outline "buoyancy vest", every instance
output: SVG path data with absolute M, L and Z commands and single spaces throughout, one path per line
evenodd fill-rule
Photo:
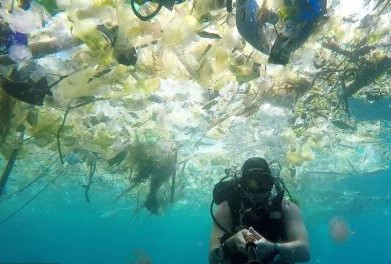
M 282 202 L 283 196 L 278 196 L 270 200 L 265 206 L 256 209 L 252 208 L 249 201 L 241 195 L 240 199 L 234 196 L 227 201 L 230 209 L 233 223 L 233 227 L 232 234 L 233 234 L 242 229 L 252 227 L 260 234 L 268 240 L 272 242 L 278 242 L 286 239 L 285 230 L 283 225 Z M 277 263 L 273 261 L 274 255 L 267 258 L 262 259 L 262 263 L 267 264 Z M 231 259 L 233 264 L 241 264 L 246 262 Z
M 233 233 L 245 228 L 253 227 L 256 231 L 268 240 L 272 242 L 278 242 L 284 240 L 286 237 L 283 224 L 282 203 L 283 197 L 277 196 L 267 202 L 264 206 L 257 208 L 252 208 L 250 202 L 245 198 L 243 194 L 239 194 L 239 197 L 235 196 L 228 200 L 228 204 L 231 212 L 233 224 Z

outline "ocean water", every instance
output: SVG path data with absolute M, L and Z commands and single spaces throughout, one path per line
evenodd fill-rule
M 0 246 L 1 250 L 0 263 L 170 263 L 174 264 L 189 263 L 207 263 L 209 236 L 211 221 L 209 213 L 209 204 L 176 204 L 161 216 L 154 216 L 145 212 L 133 219 L 131 209 L 125 203 L 117 204 L 107 203 L 107 197 L 97 192 L 91 193 L 91 202 L 87 203 L 84 199 L 81 186 L 76 184 L 65 187 L 51 187 L 11 219 L 0 225 Z M 304 219 L 308 229 L 311 245 L 311 263 L 390 263 L 391 234 L 390 221 L 390 170 L 370 175 L 356 175 L 335 183 L 332 187 L 336 192 L 359 192 L 361 199 L 346 206 L 333 210 L 307 208 L 305 203 L 301 205 Z M 335 216 L 342 217 L 349 225 L 352 231 L 350 238 L 342 243 L 337 243 L 331 239 L 329 232 L 329 220 Z M 6 210 L 12 211 L 23 200 L 28 199 L 31 194 L 25 193 L 11 203 L 2 203 L 0 216 L 3 220 Z M 104 215 L 111 210 L 118 211 L 109 217 Z M 313 194 L 316 197 L 316 189 Z
M 0 0 L 0 29 L 7 33 L 3 20 L 11 24 L 12 38 L 17 49 L 9 49 L 9 39 L 0 34 L 0 170 L 1 176 L 14 149 L 18 150 L 14 165 L 0 193 L 0 264 L 36 263 L 80 264 L 208 264 L 209 240 L 212 223 L 210 209 L 213 187 L 224 175 L 225 169 L 241 165 L 249 156 L 264 156 L 268 161 L 277 160 L 281 165 L 281 175 L 292 195 L 299 203 L 310 239 L 311 257 L 310 264 L 387 264 L 391 263 L 391 33 L 391 2 L 382 0 L 328 1 L 328 15 L 308 37 L 292 55 L 286 66 L 268 64 L 268 56 L 243 43 L 232 21 L 233 16 L 206 3 L 195 8 L 189 0 L 170 11 L 165 9 L 151 22 L 142 22 L 133 14 L 128 1 L 64 1 L 36 0 L 25 10 L 20 6 L 31 1 Z M 41 105 L 19 101 L 13 92 L 19 85 L 3 86 L 4 82 L 29 84 L 44 80 L 53 85 Z M 147 195 L 158 185 L 156 203 Z M 277 23 L 264 40 L 275 36 L 274 29 L 283 27 Z M 48 41 L 48 46 L 30 45 Z M 131 60 L 136 53 L 137 63 Z

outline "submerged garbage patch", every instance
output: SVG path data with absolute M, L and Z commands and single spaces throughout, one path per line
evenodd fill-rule
M 143 20 L 136 13 L 148 12 L 157 3 L 151 2 L 151 7 L 136 6 L 132 1 L 4 1 L 0 3 L 0 141 L 1 163 L 0 198 L 5 200 L 38 182 L 42 184 L 42 190 L 63 173 L 62 167 L 67 167 L 67 173 L 80 169 L 86 203 L 93 201 L 94 184 L 112 185 L 117 194 L 112 200 L 127 199 L 133 201 L 135 213 L 144 208 L 157 215 L 175 202 L 191 199 L 202 202 L 209 197 L 212 185 L 220 178 L 227 166 L 237 166 L 249 156 L 259 155 L 269 160 L 279 160 L 282 166 L 282 176 L 299 199 L 306 200 L 306 182 L 329 176 L 337 179 L 352 175 L 371 173 L 389 168 L 390 145 L 382 139 L 390 132 L 389 120 L 355 120 L 349 106 L 349 98 L 358 98 L 366 103 L 391 98 L 391 37 L 390 28 L 391 6 L 389 1 L 354 1 L 354 5 L 366 8 L 347 10 L 344 1 L 329 1 L 326 10 L 320 6 L 315 16 L 297 23 L 301 13 L 286 6 L 264 1 L 257 14 L 265 46 L 258 47 L 242 38 L 247 34 L 235 18 L 239 9 L 218 5 L 209 0 L 174 2 Z M 14 182 L 7 181 L 17 166 L 23 171 L 23 164 L 34 158 L 38 167 L 35 171 L 19 175 Z M 288 21 L 296 21 L 295 28 L 306 28 L 310 34 L 301 35 L 299 29 L 288 39 L 281 39 Z M 276 48 L 283 42 L 293 47 L 278 58 Z M 321 198 L 306 201 L 315 204 L 323 202 Z M 47 170 L 62 172 L 47 174 Z

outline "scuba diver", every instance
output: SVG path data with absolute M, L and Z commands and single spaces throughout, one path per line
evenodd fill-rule
M 258 264 L 308 262 L 310 258 L 309 244 L 307 231 L 298 206 L 290 200 L 284 198 L 284 190 L 288 191 L 279 176 L 273 177 L 269 164 L 261 157 L 252 157 L 245 161 L 240 171 L 229 174 L 216 184 L 213 191 L 213 200 L 211 206 L 211 215 L 213 219 L 213 223 L 210 240 L 209 264 L 221 264 Z M 217 210 L 213 212 L 213 203 L 218 205 Z

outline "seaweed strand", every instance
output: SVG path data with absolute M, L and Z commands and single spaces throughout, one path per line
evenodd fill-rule
M 175 196 L 176 174 L 176 166 L 178 153 L 178 149 L 177 151 L 176 149 L 175 154 L 173 166 L 174 167 L 173 170 L 173 174 L 171 187 L 171 191 L 170 202 L 171 204 L 174 203 Z
M 0 221 L 0 225 L 2 225 L 14 216 L 28 205 L 34 200 L 42 193 L 58 178 L 64 174 L 60 174 L 55 177 L 48 183 L 39 191 L 27 201 L 21 206 L 15 210 L 15 211 L 5 218 L 4 219 Z
M 9 176 L 11 172 L 15 162 L 19 149 L 14 149 L 11 154 L 6 166 L 1 176 L 0 181 L 0 196 L 2 195 L 3 191 Z
M 64 115 L 63 120 L 57 132 L 56 141 L 57 139 L 57 146 L 60 158 L 62 164 L 64 164 L 63 156 L 61 151 L 61 147 L 60 136 L 65 124 L 66 119 L 69 112 L 69 111 L 86 105 L 100 100 L 105 100 L 106 98 L 94 98 L 84 102 L 80 103 L 73 106 L 69 106 L 66 110 Z
M 90 201 L 88 193 L 90 189 L 90 187 L 92 183 L 92 179 L 94 174 L 95 174 L 96 170 L 96 162 L 95 160 L 91 163 L 90 170 L 90 171 L 87 183 L 85 186 L 86 190 L 85 188 L 85 197 L 87 202 L 90 203 Z
M 56 137 L 58 150 L 60 158 L 61 163 L 64 164 L 63 156 L 61 151 L 60 134 L 64 126 L 66 119 L 66 118 L 68 114 L 70 109 L 68 107 L 64 115 L 63 120 L 57 132 L 57 136 Z

